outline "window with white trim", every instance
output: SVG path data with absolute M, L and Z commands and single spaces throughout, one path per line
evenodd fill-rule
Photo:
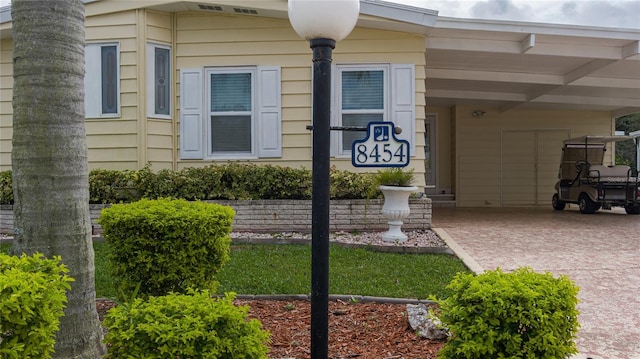
M 119 43 L 102 43 L 100 44 L 86 44 L 85 49 L 85 115 L 87 118 L 110 117 L 118 117 L 120 114 L 120 88 L 119 47 Z
M 369 122 L 386 120 L 388 108 L 386 98 L 387 71 L 387 67 L 372 68 L 368 67 L 338 67 L 338 73 L 340 81 L 338 101 L 339 117 L 342 126 L 353 127 L 366 127 Z M 340 143 L 340 154 L 350 154 L 353 141 L 364 137 L 363 132 L 349 131 L 339 131 Z
M 335 66 L 333 121 L 333 126 L 358 127 L 367 127 L 369 122 L 389 121 L 402 128 L 404 132 L 396 137 L 409 141 L 411 148 L 411 154 L 415 155 L 415 101 L 414 64 L 380 64 L 350 65 L 339 65 Z M 365 133 L 360 131 L 332 131 L 332 153 L 337 157 L 351 157 L 351 147 L 354 140 L 365 138 Z
M 208 104 L 208 134 L 207 138 L 208 156 L 213 157 L 244 156 L 255 156 L 255 148 L 253 139 L 255 138 L 254 83 L 255 71 L 251 69 L 208 69 L 206 73 L 206 84 Z
M 148 42 L 147 47 L 147 109 L 148 117 L 156 118 L 171 119 L 171 86 L 172 82 L 171 69 L 171 46 L 149 43 Z
M 236 159 L 282 157 L 281 138 L 281 98 L 280 67 L 258 67 L 220 67 L 185 69 L 180 69 L 180 154 L 182 159 Z

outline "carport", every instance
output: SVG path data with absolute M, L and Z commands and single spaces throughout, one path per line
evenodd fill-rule
M 554 191 L 563 140 L 584 135 L 614 135 L 614 118 L 640 111 L 640 34 L 639 30 L 513 22 L 460 19 L 439 17 L 426 36 L 425 69 L 427 134 L 435 132 L 437 136 L 425 137 L 426 151 L 427 193 L 434 195 L 453 194 L 458 207 L 548 206 Z M 614 162 L 613 151 L 607 154 L 607 165 Z

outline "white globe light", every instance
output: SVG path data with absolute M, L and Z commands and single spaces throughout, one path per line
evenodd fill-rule
M 288 13 L 290 22 L 297 34 L 301 37 L 307 40 L 321 38 L 325 38 L 340 41 L 349 35 L 357 23 L 360 7 L 359 0 L 288 0 Z

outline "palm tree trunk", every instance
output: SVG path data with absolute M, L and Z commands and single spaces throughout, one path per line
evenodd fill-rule
M 48 257 L 59 254 L 75 280 L 67 295 L 68 303 L 57 334 L 54 358 L 100 358 L 104 352 L 102 332 L 95 305 L 94 258 L 90 230 L 87 151 L 84 116 L 84 6 L 81 0 L 13 0 L 12 7 L 14 56 L 13 129 L 12 171 L 15 203 L 14 208 L 15 228 L 14 253 L 43 253 Z

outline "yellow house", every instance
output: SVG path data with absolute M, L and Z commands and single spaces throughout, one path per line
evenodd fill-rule
M 429 194 L 454 194 L 458 206 L 549 206 L 555 183 L 563 139 L 588 134 L 613 135 L 615 117 L 640 111 L 640 30 L 446 18 L 439 17 L 436 11 L 376 0 L 361 0 L 360 18 L 355 29 L 333 52 L 332 119 L 333 126 L 363 126 L 370 121 L 392 121 L 404 131 L 397 136 L 410 142 L 411 166 L 419 176 L 418 184 Z M 192 1 L 158 0 L 138 1 L 86 0 L 86 48 L 85 106 L 90 168 L 138 169 L 149 163 L 154 170 L 202 166 L 228 161 L 244 161 L 294 167 L 311 167 L 311 59 L 309 44 L 297 36 L 287 18 L 287 0 L 212 0 Z M 10 170 L 12 126 L 12 44 L 10 8 L 0 9 L 0 170 Z M 332 163 L 339 169 L 363 171 L 351 165 L 351 143 L 364 134 L 334 131 L 331 136 Z

